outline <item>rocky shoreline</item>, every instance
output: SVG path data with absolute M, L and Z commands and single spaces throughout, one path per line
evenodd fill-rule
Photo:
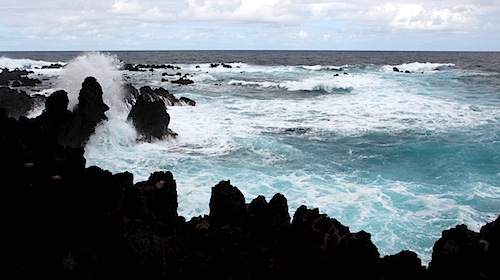
M 104 113 L 108 107 L 102 102 L 102 91 L 98 82 L 91 76 L 83 82 L 76 110 L 69 111 L 67 95 L 64 91 L 56 92 L 46 99 L 44 112 L 36 118 L 27 118 L 19 111 L 13 116 L 8 109 L 17 107 L 3 101 L 0 105 L 9 104 L 9 108 L 0 109 L 0 144 L 4 185 L 0 203 L 2 216 L 0 275 L 2 279 L 190 279 L 198 278 L 229 279 L 276 279 L 305 277 L 309 278 L 378 279 L 500 279 L 500 217 L 475 232 L 462 225 L 443 231 L 441 238 L 434 244 L 431 263 L 426 268 L 414 252 L 405 250 L 397 254 L 381 257 L 368 232 L 351 232 L 348 227 L 315 209 L 301 205 L 290 218 L 286 197 L 278 193 L 269 199 L 259 195 L 247 204 L 242 193 L 228 181 L 222 181 L 213 187 L 209 203 L 210 213 L 197 217 L 182 217 L 177 214 L 177 194 L 174 174 L 165 170 L 152 173 L 148 180 L 135 183 L 131 172 L 114 174 L 97 166 L 86 167 L 84 155 L 85 143 L 98 124 L 106 119 Z M 164 98 L 153 97 L 156 90 L 145 88 L 131 93 L 138 102 L 133 102 L 136 109 L 129 117 L 143 137 L 137 141 L 176 135 L 168 129 L 169 115 L 164 111 L 166 98 L 175 98 L 162 91 Z M 4 96 L 17 91 L 3 86 Z

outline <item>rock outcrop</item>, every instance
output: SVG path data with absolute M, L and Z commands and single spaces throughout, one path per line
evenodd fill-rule
M 137 99 L 130 112 L 128 118 L 134 125 L 140 135 L 140 141 L 146 141 L 150 142 L 155 139 L 164 139 L 165 137 L 178 135 L 175 132 L 171 131 L 168 127 L 170 121 L 170 117 L 166 110 L 165 102 L 161 99 L 153 99 L 146 93 L 141 93 Z
M 11 71 L 9 69 L 5 68 L 0 73 L 0 85 L 6 86 L 10 85 L 14 87 L 24 86 L 31 87 L 41 83 L 41 81 L 37 79 L 33 79 L 28 77 L 28 75 L 33 73 L 33 72 L 22 69 L 15 69 Z
M 64 146 L 76 148 L 85 146 L 89 138 L 94 132 L 97 125 L 107 119 L 105 112 L 110 108 L 104 103 L 102 98 L 103 94 L 101 86 L 94 77 L 87 77 L 82 84 L 78 99 L 78 103 L 72 112 L 67 110 L 68 102 L 67 92 L 61 90 L 54 93 L 46 100 L 46 107 L 42 115 L 37 118 L 43 128 L 47 128 L 50 132 L 55 133 L 59 144 Z
M 9 116 L 13 117 L 17 119 L 21 116 L 26 116 L 31 109 L 34 103 L 34 100 L 26 92 L 9 88 L 10 87 L 4 87 L 0 86 L 0 103 L 2 107 L 8 111 Z

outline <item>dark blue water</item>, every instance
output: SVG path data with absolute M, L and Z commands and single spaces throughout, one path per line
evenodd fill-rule
M 256 65 L 268 65 L 272 66 L 281 65 L 372 65 L 397 65 L 410 62 L 417 62 L 453 63 L 458 67 L 468 69 L 481 69 L 498 73 L 500 68 L 500 52 L 439 52 L 373 51 L 245 51 L 219 50 L 221 51 L 103 51 L 103 53 L 116 54 L 119 58 L 127 63 L 156 64 L 182 64 L 243 62 Z M 19 59 L 30 58 L 28 59 L 56 62 L 66 62 L 84 53 L 76 51 L 66 51 L 48 52 L 43 51 L 39 52 L 0 52 L 0 56 Z

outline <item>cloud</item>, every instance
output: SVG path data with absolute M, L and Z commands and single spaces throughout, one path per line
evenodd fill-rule
M 407 29 L 430 30 L 465 30 L 473 28 L 477 26 L 477 20 L 474 16 L 474 11 L 475 7 L 471 5 L 457 6 L 451 8 L 443 7 L 426 7 L 420 4 L 408 4 L 394 5 L 389 3 L 382 7 L 383 11 L 394 15 L 389 25 L 398 28 Z
M 178 20 L 183 20 L 187 19 L 191 21 L 223 21 L 249 23 L 265 23 L 288 22 L 296 20 L 297 16 L 289 12 L 287 6 L 290 2 L 286 0 L 251 0 L 229 1 L 222 0 L 218 1 L 214 0 L 187 0 L 188 4 L 188 8 L 180 13 Z
M 455 36 L 461 34 L 487 38 L 489 42 L 500 48 L 500 39 L 493 39 L 500 29 L 500 1 L 471 0 L 395 0 L 383 1 L 361 0 L 352 1 L 340 0 L 162 0 L 98 0 L 76 1 L 46 0 L 42 1 L 26 0 L 6 4 L 0 22 L 1 35 L 0 42 L 6 40 L 0 46 L 6 46 L 31 42 L 42 39 L 46 41 L 64 39 L 78 47 L 87 44 L 101 43 L 107 45 L 96 45 L 91 47 L 99 48 L 122 44 L 137 46 L 137 37 L 148 38 L 148 44 L 155 44 L 160 47 L 159 40 L 193 40 L 191 45 L 196 46 L 195 40 L 202 40 L 207 43 L 209 39 L 227 42 L 244 38 L 247 43 L 259 42 L 263 45 L 274 44 L 281 44 L 294 38 L 301 38 L 305 46 L 311 46 L 315 42 L 333 41 L 340 37 L 358 44 L 361 37 L 366 39 L 376 36 L 385 40 L 402 40 L 404 36 L 418 35 L 433 36 L 437 33 L 448 36 Z M 211 30 L 199 34 L 202 28 Z
M 308 38 L 309 34 L 306 32 L 302 30 L 301 30 L 298 35 L 299 38 Z
M 122 14 L 131 15 L 137 13 L 141 11 L 141 7 L 139 3 L 137 1 L 117 0 L 112 4 L 110 11 L 111 13 L 118 14 Z

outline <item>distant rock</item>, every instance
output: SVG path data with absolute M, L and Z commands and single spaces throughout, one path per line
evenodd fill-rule
M 140 94 L 144 100 L 145 99 L 152 101 L 160 100 L 164 101 L 165 105 L 169 106 L 173 106 L 177 104 L 179 101 L 176 97 L 167 90 L 163 88 L 157 88 L 153 89 L 149 86 L 144 86 L 139 89 Z
M 11 71 L 9 69 L 5 68 L 0 73 L 0 85 L 6 86 L 10 85 L 14 87 L 25 86 L 30 87 L 35 86 L 43 82 L 40 81 L 40 80 L 27 77 L 30 74 L 34 72 L 30 71 L 17 69 L 15 69 Z
M 139 90 L 132 85 L 128 83 L 125 87 L 124 93 L 126 103 L 130 105 L 130 106 L 134 105 L 139 96 L 142 95 L 142 98 L 152 101 L 161 100 L 165 103 L 166 106 L 195 106 L 196 102 L 190 98 L 184 97 L 177 98 L 167 90 L 161 87 L 153 89 L 149 86 L 142 86 Z
M 182 77 L 176 80 L 171 81 L 171 83 L 183 85 L 187 85 L 195 83 L 194 82 L 193 80 Z
M 52 63 L 54 64 L 51 64 L 48 66 L 45 65 L 40 68 L 42 69 L 57 69 L 65 67 L 61 64 L 57 63 Z
M 180 103 L 183 105 L 186 104 L 184 105 L 195 106 L 196 104 L 197 103 L 193 100 L 189 98 L 185 97 L 180 97 L 179 102 Z

